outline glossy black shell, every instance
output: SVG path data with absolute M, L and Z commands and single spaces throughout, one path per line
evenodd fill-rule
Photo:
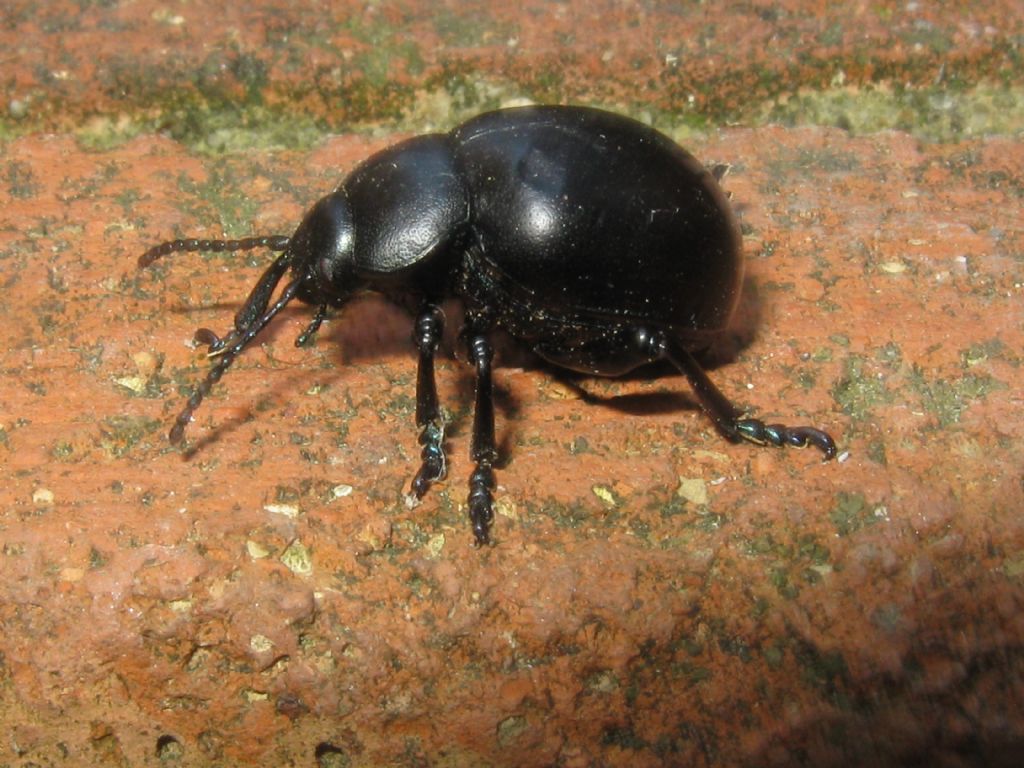
M 466 122 L 451 134 L 457 172 L 468 189 L 472 235 L 465 293 L 482 301 L 505 297 L 522 305 L 528 318 L 504 317 L 513 334 L 528 340 L 540 325 L 535 315 L 545 313 L 545 322 L 562 320 L 607 331 L 636 323 L 661 326 L 694 348 L 701 348 L 726 325 L 735 305 L 742 273 L 740 232 L 725 196 L 712 174 L 696 159 L 658 131 L 628 118 L 600 110 L 549 106 L 497 111 Z M 598 373 L 613 373 L 571 360 L 553 359 L 561 364 Z M 556 332 L 565 336 L 564 323 Z
M 741 236 L 727 199 L 711 172 L 669 138 L 640 122 L 598 109 L 537 105 L 482 114 L 447 133 L 414 137 L 375 154 L 359 165 L 335 192 L 316 204 L 290 241 L 294 272 L 304 278 L 297 297 L 310 303 L 341 306 L 356 289 L 378 290 L 415 308 L 453 295 L 552 363 L 591 374 L 618 375 L 651 360 L 631 338 L 638 326 L 667 332 L 688 350 L 704 349 L 729 320 L 736 302 L 742 271 Z

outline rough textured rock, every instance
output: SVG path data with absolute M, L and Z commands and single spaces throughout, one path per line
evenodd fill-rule
M 686 136 L 699 158 L 733 164 L 725 183 L 743 220 L 748 266 L 742 310 L 711 374 L 721 387 L 763 417 L 811 423 L 833 431 L 844 455 L 827 465 L 814 453 L 725 444 L 690 400 L 683 380 L 656 370 L 624 381 L 561 381 L 510 350 L 496 376 L 502 457 L 494 548 L 473 550 L 464 511 L 472 381 L 466 366 L 448 357 L 439 363 L 439 393 L 451 413 L 451 478 L 411 510 L 403 499 L 417 460 L 409 320 L 379 301 L 361 301 L 330 321 L 311 350 L 291 346 L 308 315 L 292 307 L 237 364 L 198 413 L 184 454 L 167 445 L 166 430 L 208 362 L 187 344 L 196 326 L 223 330 L 264 264 L 263 255 L 176 255 L 140 274 L 134 259 L 151 244 L 179 234 L 289 233 L 307 206 L 367 154 L 396 140 L 390 129 L 336 135 L 301 149 L 238 148 L 220 155 L 151 130 L 130 97 L 107 87 L 116 61 L 173 62 L 184 71 L 216 53 L 267 62 L 267 101 L 281 101 L 318 66 L 257 45 L 296 25 L 296 52 L 313 39 L 344 36 L 334 15 L 314 23 L 259 2 L 238 19 L 200 3 L 162 6 L 144 2 L 85 10 L 61 39 L 48 12 L 12 5 L 3 36 L 69 47 L 65 53 L 44 46 L 13 66 L 0 162 L 0 462 L 0 720 L 0 762 L 12 765 L 853 765 L 1011 765 L 1023 750 L 1024 545 L 1021 394 L 1024 151 L 1016 138 L 992 134 L 930 144 L 903 130 L 859 135 L 834 127 L 725 126 Z M 641 49 L 656 29 L 784 40 L 782 51 L 808 49 L 836 23 L 829 50 L 856 59 L 853 30 L 864 30 L 876 60 L 914 75 L 933 54 L 928 30 L 987 75 L 1020 22 L 1012 7 L 998 31 L 967 4 L 956 22 L 892 6 L 889 16 L 820 18 L 797 3 L 767 6 L 757 22 L 702 6 L 700 18 L 625 3 L 586 16 L 580 4 L 525 5 L 516 15 L 444 10 L 483 60 L 511 46 L 525 72 L 555 55 L 542 43 L 572 15 L 576 38 L 565 40 L 565 99 L 600 98 L 603 57 L 584 31 L 621 15 L 612 60 Z M 466 54 L 419 5 L 372 4 L 349 22 L 409 29 L 426 52 L 423 74 L 385 70 L 391 81 L 428 92 L 431 73 Z M 726 40 L 708 37 L 712 63 L 746 73 L 765 51 L 722 58 Z M 97 120 L 117 122 L 117 108 L 133 128 L 96 144 Z M 63 98 L 70 104 L 65 118 L 30 111 Z M 92 67 L 54 74 L 60 55 Z M 477 13 L 494 32 L 456 25 Z M 911 30 L 920 30 L 925 51 L 915 58 Z M 100 117 L 78 128 L 93 103 Z

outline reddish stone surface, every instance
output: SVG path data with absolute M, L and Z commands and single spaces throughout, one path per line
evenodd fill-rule
M 699 158 L 733 164 L 725 182 L 746 229 L 747 279 L 742 310 L 712 378 L 763 418 L 819 425 L 837 436 L 843 460 L 823 465 L 815 453 L 726 444 L 694 406 L 680 377 L 580 382 L 600 403 L 513 354 L 496 373 L 501 466 L 493 549 L 473 550 L 464 510 L 472 377 L 455 359 L 439 363 L 439 393 L 451 413 L 451 477 L 412 510 L 402 500 L 419 456 L 413 420 L 414 370 L 407 319 L 378 302 L 360 302 L 330 321 L 311 350 L 291 346 L 309 314 L 292 307 L 235 366 L 198 413 L 185 454 L 169 447 L 165 433 L 208 362 L 187 344 L 196 326 L 223 330 L 266 261 L 263 255 L 176 255 L 140 274 L 134 260 L 151 244 L 175 234 L 289 233 L 308 205 L 393 134 L 335 136 L 306 151 L 250 150 L 212 157 L 150 132 L 105 149 L 87 149 L 72 130 L 92 104 L 103 116 L 134 105 L 101 85 L 113 59 L 178 62 L 185 69 L 294 28 L 294 40 L 341 39 L 330 16 L 292 16 L 261 3 L 243 14 L 212 5 L 133 3 L 75 16 L 74 7 L 9 10 L 4 49 L 18 51 L 8 98 L 71 106 L 66 115 L 8 138 L 0 148 L 0 354 L 0 543 L 0 762 L 13 765 L 903 765 L 1011 765 L 1024 749 L 1022 670 L 1024 578 L 1021 388 L 1024 152 L 1016 139 L 996 136 L 929 145 L 897 131 L 857 137 L 835 128 L 725 127 L 687 141 Z M 676 22 L 716 31 L 715 52 L 733 35 L 744 61 L 765 56 L 763 23 L 812 51 L 828 20 L 796 3 L 727 13 L 618 4 L 586 16 L 579 5 L 523 6 L 510 19 L 525 63 L 573 53 L 601 61 L 592 23 L 619 62 Z M 882 14 L 838 17 L 833 45 L 854 59 L 862 32 L 878 60 L 912 73 L 921 61 L 898 43 L 910 11 L 892 7 L 889 46 Z M 459 47 L 427 34 L 428 11 L 380 4 L 365 12 L 413 35 L 433 66 Z M 960 56 L 982 60 L 987 19 L 959 10 L 939 29 Z M 281 98 L 317 64 L 269 56 L 268 98 Z M 576 99 L 602 94 L 600 67 L 565 66 Z M 473 45 L 494 55 L 508 43 L 481 34 Z M 73 78 L 39 79 L 63 57 Z M 56 49 L 54 19 L 76 23 Z M 1006 8 L 999 28 L 1009 37 L 1020 22 Z M 712 57 L 725 74 L 747 66 Z

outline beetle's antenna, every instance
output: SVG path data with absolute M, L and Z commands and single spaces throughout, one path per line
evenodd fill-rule
M 230 240 L 215 240 L 188 238 L 168 241 L 151 248 L 139 257 L 138 264 L 140 268 L 145 268 L 158 259 L 173 252 L 190 252 L 203 251 L 214 252 L 244 250 L 249 250 L 261 247 L 266 247 L 274 251 L 282 251 L 286 249 L 290 241 L 290 237 L 279 235 L 261 236 Z
M 223 340 L 205 328 L 196 333 L 201 341 L 210 345 L 212 355 L 217 355 L 217 359 L 203 380 L 192 393 L 169 433 L 170 443 L 179 444 L 183 438 L 185 429 L 205 397 L 239 355 L 256 337 L 259 333 L 296 295 L 306 275 L 298 275 L 287 284 L 276 301 L 267 309 L 267 304 L 270 296 L 292 261 L 292 254 L 286 251 L 267 269 L 236 319 L 236 327 Z M 245 321 L 244 325 L 237 324 L 240 319 Z

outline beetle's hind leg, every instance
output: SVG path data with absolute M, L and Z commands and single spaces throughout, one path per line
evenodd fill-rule
M 662 332 L 650 332 L 643 328 L 636 333 L 636 340 L 641 349 L 655 359 L 667 360 L 685 375 L 693 388 L 702 407 L 725 436 L 734 441 L 744 440 L 762 445 L 805 447 L 811 444 L 821 450 L 826 461 L 836 455 L 836 445 L 830 435 L 819 429 L 804 426 L 792 427 L 780 424 L 766 424 L 760 420 L 744 416 L 713 383 L 693 356 L 677 340 Z
M 417 498 L 422 498 L 433 482 L 443 479 L 446 473 L 446 459 L 444 451 L 444 425 L 439 406 L 435 380 L 434 357 L 442 336 L 444 327 L 444 316 L 440 308 L 435 305 L 427 305 L 418 316 L 415 324 L 414 339 L 419 352 L 416 398 L 416 424 L 420 429 L 419 442 L 422 446 L 421 455 L 422 465 L 413 480 L 411 489 Z

